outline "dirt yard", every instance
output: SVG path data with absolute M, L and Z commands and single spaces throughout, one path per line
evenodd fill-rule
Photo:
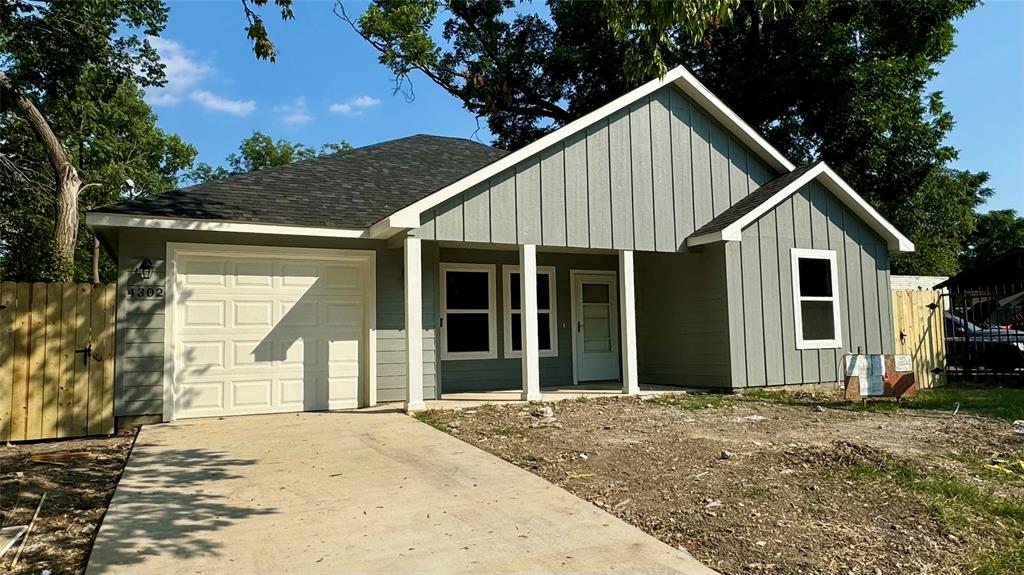
M 1024 436 L 1015 434 L 1009 421 L 929 410 L 881 408 L 885 413 L 810 397 L 768 396 L 757 397 L 682 395 L 651 398 L 611 398 L 532 405 L 490 406 L 462 411 L 431 411 L 420 416 L 424 421 L 537 474 L 674 546 L 684 548 L 713 568 L 728 574 L 1024 574 Z
M 30 522 L 43 493 L 46 497 L 37 520 L 28 538 L 16 569 L 10 569 L 20 541 L 0 560 L 0 572 L 29 574 L 78 575 L 83 571 L 98 527 L 119 478 L 134 437 L 120 437 L 58 441 L 0 447 L 0 520 L 3 526 L 24 525 Z

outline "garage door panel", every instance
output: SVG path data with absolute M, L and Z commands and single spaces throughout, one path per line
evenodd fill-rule
M 271 328 L 274 324 L 274 302 L 270 299 L 263 300 L 241 301 L 232 301 L 232 311 L 231 318 L 228 324 L 233 327 L 246 328 Z
M 222 412 L 225 405 L 226 380 L 211 380 L 209 381 L 196 381 L 191 383 L 183 389 L 178 401 L 181 407 L 188 412 L 200 413 L 204 411 Z
M 281 265 L 281 271 L 279 275 L 281 286 L 286 288 L 293 287 L 297 287 L 308 288 L 314 285 L 320 278 L 322 271 L 318 265 L 313 263 L 287 263 Z
M 187 328 L 194 327 L 222 327 L 227 326 L 224 301 L 208 301 L 186 300 L 183 306 L 184 315 L 183 320 L 183 326 Z
M 366 261 L 291 258 L 284 256 L 255 256 L 251 253 L 182 254 L 177 257 L 175 332 L 176 349 L 175 382 L 176 387 L 175 418 L 357 407 L 360 383 L 366 372 L 361 362 L 366 350 L 366 294 L 363 288 L 368 268 Z
M 291 407 L 298 411 L 302 410 L 303 404 L 305 381 L 302 377 L 296 378 L 284 378 L 279 381 L 279 387 L 281 395 L 279 404 L 283 407 Z
M 195 286 L 226 286 L 226 271 L 227 263 L 211 257 L 195 257 L 187 260 L 178 270 L 181 285 L 187 288 Z
M 322 315 L 328 327 L 346 329 L 349 331 L 360 331 L 362 327 L 362 315 L 359 311 L 360 305 L 357 303 L 332 303 L 328 302 L 323 305 L 324 311 Z
M 274 266 L 272 262 L 259 262 L 249 261 L 247 262 L 236 262 L 234 265 L 234 286 L 241 288 L 273 288 Z
M 231 385 L 232 393 L 232 399 L 231 404 L 233 408 L 259 407 L 266 408 L 272 407 L 273 385 L 273 379 L 263 379 L 239 380 L 237 379 L 232 381 Z
M 328 265 L 324 267 L 324 272 L 321 283 L 325 289 L 332 290 L 348 290 L 361 291 L 364 279 L 363 276 L 363 271 L 359 266 L 351 265 Z
M 181 343 L 181 369 L 191 371 L 225 367 L 225 341 L 187 341 Z

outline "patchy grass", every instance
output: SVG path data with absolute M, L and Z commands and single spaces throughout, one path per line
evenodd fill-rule
M 706 394 L 672 394 L 668 395 L 661 395 L 655 396 L 647 400 L 651 404 L 677 408 L 689 411 L 694 411 L 702 409 L 720 407 L 726 402 L 726 397 L 722 395 Z
M 428 410 L 426 411 L 418 412 L 414 413 L 413 417 L 418 420 L 437 429 L 448 433 L 450 430 L 449 424 L 443 410 Z
M 931 513 L 941 518 L 948 528 L 963 537 L 978 525 L 988 527 L 988 535 L 995 544 L 991 549 L 982 548 L 974 552 L 975 573 L 986 574 L 1024 573 L 1024 544 L 1015 535 L 1024 530 L 1024 502 L 999 496 L 962 478 L 942 470 L 926 470 L 908 461 L 887 459 L 880 463 L 863 463 L 853 466 L 849 472 L 850 478 L 862 481 L 881 482 L 916 495 Z
M 956 410 L 959 404 L 959 412 L 1009 421 L 1024 420 L 1024 389 L 992 387 L 983 388 L 978 387 L 948 386 L 946 387 L 920 390 L 914 398 L 903 399 L 898 402 L 894 399 L 886 398 L 868 399 L 864 401 L 850 401 L 806 393 L 759 389 L 743 392 L 743 398 L 795 405 L 815 404 L 833 408 L 880 413 L 896 413 L 902 410 L 931 410 L 951 412 Z

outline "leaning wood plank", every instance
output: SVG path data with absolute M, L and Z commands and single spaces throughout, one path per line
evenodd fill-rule
M 93 388 L 93 392 L 97 393 L 99 399 L 94 417 L 96 424 L 95 432 L 91 428 L 90 433 L 105 434 L 112 434 L 114 430 L 113 405 L 114 357 L 115 344 L 114 339 L 114 330 L 115 318 L 114 307 L 115 287 L 112 283 L 95 287 L 102 294 L 102 303 L 99 332 L 94 331 L 94 339 L 98 347 L 96 353 L 96 368 L 99 373 L 100 383 L 98 387 Z
M 74 378 L 73 418 L 72 433 L 78 437 L 87 433 L 88 384 L 89 386 L 88 367 L 83 359 L 84 354 L 75 351 L 85 348 L 89 343 L 90 335 L 89 331 L 91 326 L 89 320 L 91 287 L 87 284 L 79 284 L 76 288 L 76 333 L 73 350 Z
M 45 326 L 47 288 L 45 282 L 36 282 L 31 285 L 30 340 L 28 379 L 28 395 L 25 440 L 42 439 L 43 405 L 43 394 L 46 335 Z
M 0 529 L 0 558 L 2 558 L 27 530 L 27 526 L 23 525 L 18 526 L 4 527 Z
M 34 526 L 44 502 L 46 498 L 46 493 L 43 493 L 32 519 L 28 525 L 24 536 L 11 565 L 11 571 L 14 571 L 20 559 L 21 554 Z
M 73 432 L 74 414 L 74 358 L 75 340 L 77 328 L 76 319 L 77 302 L 76 291 L 76 285 L 72 283 L 61 283 L 61 331 L 59 361 L 58 418 L 58 432 L 60 437 L 71 437 L 77 435 Z
M 105 288 L 104 284 L 95 284 L 91 286 L 90 303 L 90 343 L 92 347 L 92 352 L 88 362 L 89 392 L 88 397 L 87 434 L 92 435 L 104 433 L 102 417 L 104 412 L 103 393 L 103 378 L 104 372 L 102 360 L 102 353 L 104 352 Z
M 42 387 L 43 400 L 42 409 L 41 438 L 58 438 L 57 422 L 59 406 L 59 380 L 61 335 L 61 283 L 48 283 L 46 289 L 45 326 L 45 339 Z
M 15 282 L 2 282 L 0 286 L 0 441 L 9 441 L 11 428 L 11 407 L 13 376 L 14 350 L 14 330 L 16 286 Z
M 20 441 L 26 439 L 26 428 L 28 391 L 29 361 L 30 327 L 30 283 L 19 283 L 16 288 L 16 304 L 14 309 L 13 362 L 13 374 L 10 441 Z

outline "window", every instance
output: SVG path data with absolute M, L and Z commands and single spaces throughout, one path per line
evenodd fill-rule
M 537 274 L 538 333 L 540 356 L 557 356 L 557 337 L 556 296 L 555 283 L 556 273 L 553 267 L 538 266 Z M 504 357 L 521 357 L 522 350 L 521 281 L 518 266 L 503 266 L 504 282 Z
M 840 322 L 836 260 L 836 251 L 826 250 L 792 249 L 792 270 L 797 349 L 841 348 Z
M 443 346 L 441 359 L 487 359 L 497 357 L 496 343 L 494 266 L 481 264 L 441 264 L 442 282 L 441 289 Z

